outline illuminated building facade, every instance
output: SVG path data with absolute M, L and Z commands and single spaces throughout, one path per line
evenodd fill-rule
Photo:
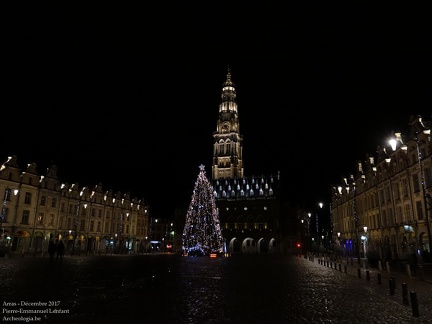
M 284 200 L 279 171 L 274 174 L 257 176 L 245 176 L 243 161 L 243 154 L 242 137 L 240 129 L 235 86 L 231 78 L 231 72 L 229 68 L 226 79 L 223 84 L 216 130 L 213 135 L 212 184 L 217 205 L 227 253 L 282 253 L 295 251 L 296 245 L 296 230 L 289 220 L 295 218 L 290 211 L 284 204 Z
M 394 133 L 385 145 L 378 148 L 376 156 L 368 156 L 365 161 L 359 161 L 354 174 L 347 178 L 343 179 L 342 183 L 333 187 L 332 204 L 333 236 L 337 247 L 343 255 L 372 259 L 391 260 L 407 260 L 414 252 L 420 259 L 423 251 L 431 249 L 430 238 L 431 238 L 430 221 L 432 182 L 432 168 L 431 123 L 423 121 L 421 117 L 417 115 L 410 123 L 411 129 L 410 134 L 404 137 L 401 133 Z
M 3 205 L 1 215 L 1 241 L 4 249 L 21 253 L 31 253 L 46 252 L 50 238 L 56 238 L 64 240 L 67 252 L 79 254 L 84 253 L 115 253 L 138 252 L 142 249 L 148 235 L 149 223 L 149 210 L 144 200 L 132 199 L 129 193 L 123 194 L 121 192 L 103 191 L 101 185 L 97 185 L 92 188 L 80 187 L 76 184 L 69 185 L 61 183 L 57 176 L 57 168 L 54 164 L 48 169 L 46 175 L 38 175 L 36 163 L 29 164 L 23 172 L 19 166 L 16 155 L 8 158 L 6 162 L 1 165 L 0 174 L 0 193 L 3 193 Z

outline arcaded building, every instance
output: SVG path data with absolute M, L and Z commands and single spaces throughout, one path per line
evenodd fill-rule
M 222 86 L 221 98 L 216 126 L 216 130 L 213 134 L 212 185 L 219 213 L 221 227 L 225 241 L 227 253 L 281 253 L 294 252 L 296 247 L 296 227 L 289 221 L 296 219 L 295 212 L 290 211 L 285 205 L 280 174 L 278 171 L 264 175 L 253 175 L 247 176 L 244 169 L 243 152 L 243 137 L 240 131 L 240 127 L 238 107 L 236 100 L 236 89 L 231 77 L 231 72 L 229 68 L 226 79 Z
M 385 139 L 385 144 L 379 147 L 375 155 L 369 156 L 363 161 L 358 161 L 356 170 L 333 188 L 332 205 L 333 239 L 336 247 L 343 255 L 359 257 L 372 257 L 384 260 L 406 260 L 415 253 L 420 259 L 423 251 L 431 249 L 430 241 L 431 233 L 430 227 L 432 203 L 431 123 L 424 121 L 421 116 L 413 117 L 410 123 L 411 130 L 409 134 L 394 133 L 391 138 Z
M 57 167 L 53 164 L 44 175 L 38 174 L 36 163 L 28 164 L 26 169 L 22 170 L 19 165 L 16 156 L 11 156 L 0 167 L 0 191 L 3 195 L 0 226 L 1 230 L 1 244 L 4 249 L 21 253 L 32 253 L 47 252 L 49 239 L 60 239 L 64 241 L 66 248 L 66 253 L 116 253 L 137 252 L 142 250 L 147 242 L 149 227 L 149 210 L 143 199 L 132 199 L 128 193 L 104 191 L 101 185 L 96 185 L 92 188 L 86 187 L 81 187 L 77 184 L 62 183 L 57 176 Z

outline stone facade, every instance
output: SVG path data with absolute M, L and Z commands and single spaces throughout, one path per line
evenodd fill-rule
M 103 191 L 101 185 L 97 185 L 92 188 L 86 187 L 80 187 L 76 184 L 61 183 L 57 176 L 57 167 L 54 165 L 50 167 L 45 175 L 38 175 L 36 163 L 29 164 L 23 172 L 18 164 L 16 155 L 8 158 L 6 162 L 1 165 L 0 176 L 0 191 L 3 195 L 3 204 L 1 214 L 1 243 L 9 251 L 16 251 L 22 253 L 31 253 L 46 252 L 50 238 L 62 239 L 66 247 L 66 253 L 116 253 L 137 252 L 145 248 L 149 234 L 149 209 L 143 200 L 131 199 L 129 193 L 123 194 L 121 192 Z
M 333 228 L 333 240 L 337 249 L 345 255 L 350 256 L 377 258 L 384 260 L 406 260 L 415 253 L 419 258 L 426 248 L 430 253 L 430 220 L 432 183 L 431 142 L 431 124 L 422 120 L 419 115 L 410 122 L 411 130 L 407 137 L 399 133 L 394 133 L 388 144 L 378 147 L 376 156 L 368 156 L 365 161 L 358 161 L 356 171 L 333 188 L 331 215 Z

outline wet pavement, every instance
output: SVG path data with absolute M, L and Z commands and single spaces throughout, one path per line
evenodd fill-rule
M 65 256 L 63 262 L 50 263 L 49 257 L 15 256 L 11 258 L 0 258 L 2 317 L 3 322 L 72 323 L 213 323 L 432 323 L 432 282 L 408 277 L 400 273 L 389 273 L 369 269 L 369 280 L 366 275 L 366 269 L 360 269 L 360 278 L 356 266 L 342 264 L 321 262 L 301 256 L 285 255 L 243 255 L 213 259 L 205 257 L 183 257 L 172 254 L 153 254 L 149 255 Z M 409 292 L 416 292 L 418 315 L 413 310 L 411 299 L 408 306 L 403 303 L 402 283 L 406 283 Z M 395 294 L 390 294 L 388 280 L 392 277 L 396 280 Z M 381 283 L 378 283 L 378 273 L 381 273 Z

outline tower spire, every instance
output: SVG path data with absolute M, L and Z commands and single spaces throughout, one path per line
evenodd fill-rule
M 234 178 L 243 178 L 242 141 L 242 137 L 240 133 L 238 114 L 238 108 L 236 100 L 236 90 L 231 74 L 231 68 L 228 66 L 226 78 L 222 85 L 221 102 L 219 105 L 219 117 L 217 123 L 217 128 L 213 135 L 214 139 L 213 148 L 212 179 Z

